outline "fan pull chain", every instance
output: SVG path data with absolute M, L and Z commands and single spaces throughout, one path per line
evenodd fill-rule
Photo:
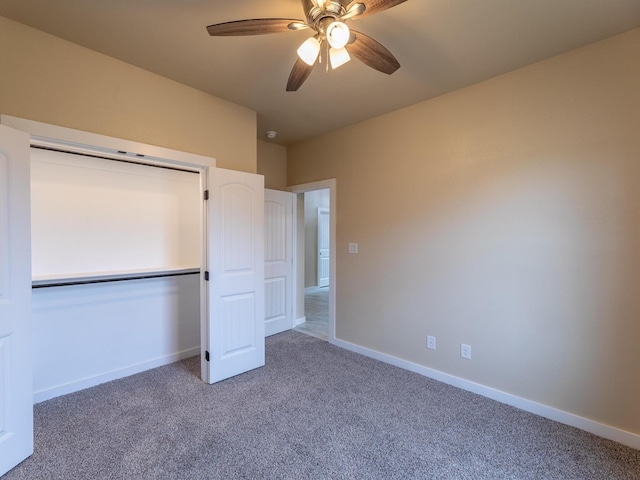
M 326 47 L 325 52 L 325 69 L 326 73 L 329 73 L 329 50 L 330 46 L 328 42 L 325 42 Z

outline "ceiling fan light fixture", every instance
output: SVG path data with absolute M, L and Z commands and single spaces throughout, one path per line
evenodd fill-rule
M 352 30 L 345 24 L 348 20 L 383 11 L 401 4 L 408 0 L 301 0 L 305 20 L 286 18 L 258 18 L 229 21 L 206 26 L 209 36 L 244 36 L 296 31 L 309 28 L 316 32 L 297 49 L 298 57 L 290 72 L 286 87 L 287 92 L 297 91 L 307 79 L 317 63 L 326 63 L 326 70 L 338 68 L 350 60 L 352 56 L 369 67 L 386 74 L 390 75 L 400 68 L 400 64 L 390 51 L 378 42 L 363 33 Z
M 330 48 L 330 58 L 331 68 L 336 69 L 350 61 L 350 56 L 345 47 L 337 49 L 338 48 Z
M 310 37 L 298 48 L 297 53 L 300 58 L 306 63 L 311 66 L 315 64 L 320 52 L 320 43 L 316 37 Z
M 332 48 L 337 49 L 341 49 L 345 47 L 349 41 L 351 34 L 348 26 L 344 22 L 335 21 L 328 26 L 326 32 L 326 36 L 327 40 Z

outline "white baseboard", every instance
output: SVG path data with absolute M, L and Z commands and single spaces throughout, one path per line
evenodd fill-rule
M 98 385 L 103 383 L 128 376 L 161 366 L 165 365 L 200 354 L 200 347 L 198 346 L 183 351 L 153 359 L 143 362 L 82 379 L 69 383 L 48 388 L 33 393 L 33 398 L 34 404 L 60 396 L 78 391 Z
M 295 323 L 294 328 L 299 325 L 306 322 L 306 316 L 302 316 L 302 317 L 295 319 Z
M 332 344 L 363 355 L 433 379 L 480 395 L 531 413 L 574 427 L 617 442 L 635 449 L 640 449 L 640 435 L 623 430 L 560 410 L 486 386 L 476 383 L 433 369 L 342 340 L 336 339 Z

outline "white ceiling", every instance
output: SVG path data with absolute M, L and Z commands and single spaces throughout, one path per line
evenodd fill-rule
M 296 49 L 311 33 L 304 31 L 246 37 L 209 37 L 205 27 L 210 24 L 240 19 L 273 17 L 304 18 L 300 0 L 0 0 L 0 15 L 4 16 L 257 111 L 259 135 L 263 138 L 266 130 L 278 131 L 277 143 L 288 145 L 449 92 L 640 26 L 640 0 L 410 0 L 389 10 L 349 22 L 350 26 L 378 40 L 396 56 L 403 67 L 391 76 L 380 73 L 355 60 L 329 74 L 319 65 L 298 92 L 285 92 L 289 72 L 296 59 Z

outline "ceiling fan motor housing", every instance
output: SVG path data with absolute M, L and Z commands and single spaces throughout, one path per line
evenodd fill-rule
M 326 1 L 323 8 L 319 8 L 317 0 L 301 0 L 303 9 L 306 14 L 308 24 L 314 26 L 315 30 L 319 30 L 323 19 L 328 18 L 335 19 L 346 13 L 346 9 L 339 1 L 333 0 Z

